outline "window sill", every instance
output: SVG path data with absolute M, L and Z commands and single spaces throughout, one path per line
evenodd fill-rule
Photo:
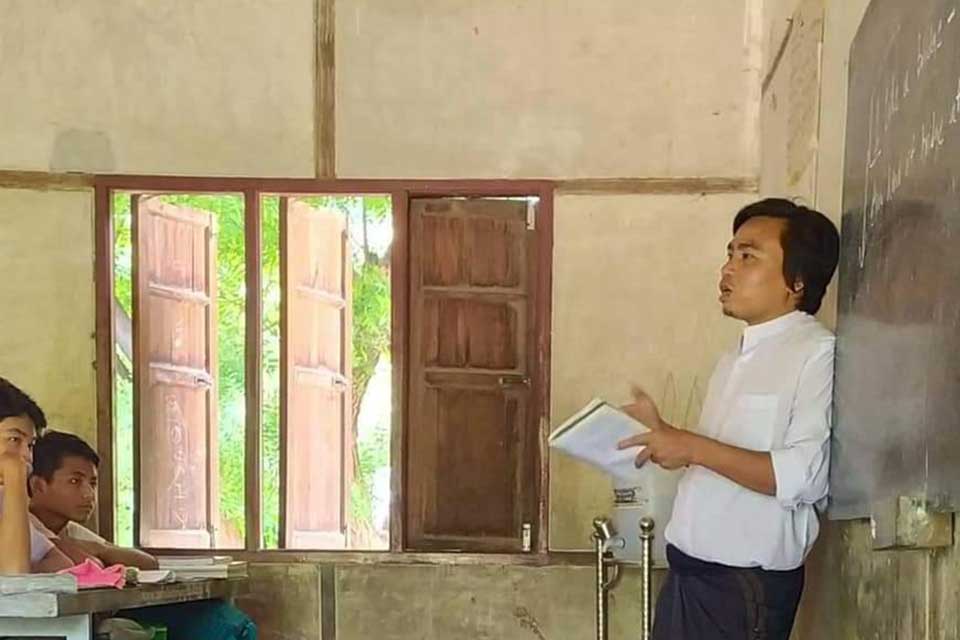
M 559 566 L 591 566 L 595 561 L 594 554 L 587 552 L 561 552 L 514 554 L 415 552 L 268 550 L 253 551 L 233 550 L 170 550 L 147 549 L 147 551 L 159 555 L 183 555 L 216 554 L 228 555 L 237 560 L 244 560 L 250 563 L 304 563 L 354 565 L 423 565 L 446 566 L 521 566 L 536 567 Z

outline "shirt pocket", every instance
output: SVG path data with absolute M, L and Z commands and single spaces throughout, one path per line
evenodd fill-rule
M 779 405 L 779 395 L 774 393 L 742 393 L 735 399 L 735 408 L 731 420 L 732 432 L 736 434 L 736 442 L 730 443 L 743 448 L 759 451 L 771 451 L 775 439 L 776 427 Z

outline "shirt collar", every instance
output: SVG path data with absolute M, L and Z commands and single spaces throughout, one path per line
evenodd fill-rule
M 57 539 L 59 536 L 50 529 L 36 516 L 32 512 L 28 512 L 28 518 L 31 525 L 34 528 L 49 539 Z
M 745 327 L 741 339 L 739 352 L 743 354 L 755 348 L 758 344 L 766 339 L 780 334 L 806 321 L 810 316 L 804 312 L 794 311 L 769 321 L 756 325 Z

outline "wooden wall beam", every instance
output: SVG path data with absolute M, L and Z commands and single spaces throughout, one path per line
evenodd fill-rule
M 760 188 L 757 177 L 608 178 L 593 178 L 552 180 L 504 180 L 492 181 L 462 180 L 358 180 L 338 181 L 336 186 L 308 179 L 225 178 L 105 175 L 98 178 L 115 189 L 123 183 L 153 183 L 157 190 L 202 188 L 203 182 L 216 183 L 222 188 L 242 190 L 253 187 L 268 190 L 279 188 L 295 191 L 299 188 L 308 191 L 327 188 L 337 191 L 351 190 L 364 191 L 378 188 L 388 191 L 401 187 L 416 189 L 417 185 L 430 184 L 440 188 L 484 183 L 499 182 L 523 189 L 548 183 L 555 184 L 559 195 L 645 195 L 755 193 Z M 319 71 L 321 76 L 330 75 L 324 79 L 318 79 L 317 138 L 317 177 L 330 179 L 335 175 L 333 80 L 333 69 Z M 0 170 L 0 188 L 17 188 L 43 190 L 84 190 L 93 188 L 97 176 L 81 173 L 56 173 Z M 320 0 L 323 5 L 332 4 L 333 0 Z M 329 56 L 333 56 L 331 40 Z
M 314 121 L 315 133 L 316 178 L 332 178 L 336 176 L 335 160 L 336 156 L 335 135 L 335 0 L 320 0 L 315 3 L 316 11 L 316 88 Z
M 22 171 L 0 170 L 0 188 L 14 188 L 38 190 L 83 190 L 92 189 L 94 185 L 94 178 L 93 174 L 73 173 L 52 173 L 36 171 Z
M 694 194 L 755 193 L 759 190 L 759 180 L 755 177 L 680 177 L 676 178 L 595 178 L 560 180 L 556 181 L 558 195 L 671 195 Z

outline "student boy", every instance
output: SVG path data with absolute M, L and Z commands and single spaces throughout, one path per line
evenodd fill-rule
M 88 444 L 75 435 L 49 430 L 36 441 L 33 454 L 33 471 L 29 479 L 30 493 L 30 510 L 36 524 L 49 540 L 76 563 L 92 557 L 104 565 L 120 564 L 145 569 L 157 569 L 157 560 L 141 550 L 123 548 L 112 544 L 83 526 L 96 509 L 99 456 Z

